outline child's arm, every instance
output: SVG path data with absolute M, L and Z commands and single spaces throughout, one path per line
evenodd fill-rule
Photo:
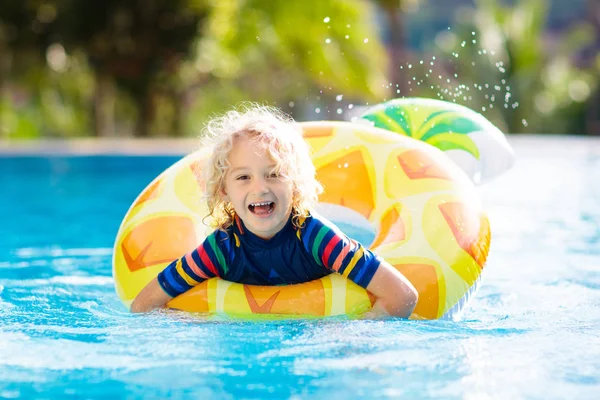
M 135 313 L 152 311 L 157 308 L 162 308 L 172 297 L 167 294 L 160 286 L 157 278 L 155 278 L 147 284 L 138 295 L 131 304 L 130 311 Z
M 418 292 L 402 273 L 385 261 L 382 260 L 366 289 L 377 298 L 375 303 L 369 314 L 374 316 L 389 315 L 407 318 L 410 316 L 418 301 Z
M 171 263 L 155 278 L 146 285 L 133 301 L 130 308 L 131 312 L 148 312 L 154 309 L 164 307 L 169 300 L 189 290 L 203 281 L 216 277 L 221 277 L 224 269 L 228 262 L 229 255 L 226 251 L 232 247 L 229 243 L 227 234 L 221 231 L 215 231 L 196 249 Z M 218 247 L 220 243 L 224 248 Z

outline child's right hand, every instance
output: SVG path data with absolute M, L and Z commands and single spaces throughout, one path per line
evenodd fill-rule
M 409 318 L 417 303 L 418 299 L 418 292 L 405 276 L 388 263 L 386 261 L 382 261 L 366 289 L 377 298 L 373 308 L 364 316 L 367 318 L 390 316 L 395 316 L 405 318 Z
M 138 295 L 131 304 L 130 311 L 134 313 L 147 312 L 151 311 L 155 309 L 164 307 L 168 301 L 172 299 L 160 286 L 157 278 L 154 278 Z

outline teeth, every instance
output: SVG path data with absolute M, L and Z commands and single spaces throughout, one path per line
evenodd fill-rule
M 258 203 L 252 203 L 249 205 L 254 206 L 262 206 L 269 205 L 273 202 L 260 202 Z

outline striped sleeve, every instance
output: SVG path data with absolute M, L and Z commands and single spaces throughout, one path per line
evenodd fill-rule
M 317 263 L 332 271 L 340 274 L 364 288 L 368 286 L 381 261 L 377 256 L 358 242 L 346 236 L 332 223 L 321 217 L 313 216 L 307 219 L 300 236 L 304 249 L 309 252 Z
M 172 262 L 158 275 L 158 282 L 162 289 L 171 297 L 175 297 L 187 291 L 205 280 L 216 277 L 220 277 L 227 273 L 229 262 L 233 257 L 229 254 L 232 250 L 227 233 L 217 230 L 209 235 L 200 246 L 191 252 Z

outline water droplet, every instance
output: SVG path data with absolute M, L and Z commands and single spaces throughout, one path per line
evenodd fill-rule
M 528 125 L 528 121 L 526 119 L 522 119 L 522 122 L 523 126 L 527 127 Z
M 345 35 L 345 39 L 349 39 L 351 37 L 349 35 Z
M 293 108 L 295 105 L 296 104 L 292 101 L 291 101 L 288 103 L 289 107 Z
M 461 47 L 465 47 L 466 43 L 466 41 L 462 41 L 461 43 Z
M 256 36 L 256 40 L 259 41 L 260 41 L 260 37 L 258 36 Z
M 367 38 L 365 38 L 364 41 L 364 43 L 368 43 L 369 39 Z
M 343 94 L 338 95 L 336 97 L 336 101 L 342 101 L 343 97 Z
M 328 44 L 331 43 L 331 39 L 329 38 L 328 38 L 324 41 Z
M 330 21 L 330 17 L 325 17 L 323 21 L 325 23 L 329 23 Z
M 321 111 L 321 109 L 319 108 L 315 108 L 315 111 L 318 115 Z
M 348 107 L 348 109 L 351 109 L 355 106 L 353 104 L 349 104 Z
M 474 31 L 471 32 L 473 37 L 474 36 L 476 35 L 476 32 Z
M 338 115 L 341 115 L 343 112 L 342 108 L 338 108 L 336 111 Z
M 408 68 L 411 69 L 412 68 L 412 64 L 408 64 Z

